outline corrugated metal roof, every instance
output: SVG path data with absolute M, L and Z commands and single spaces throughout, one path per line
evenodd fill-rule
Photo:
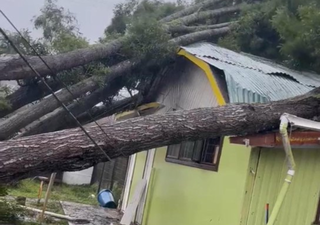
M 199 43 L 182 48 L 191 54 L 217 68 L 224 71 L 226 81 L 228 88 L 229 97 L 231 103 L 240 102 L 263 102 L 280 100 L 299 95 L 304 94 L 316 87 L 320 86 L 320 75 L 312 73 L 294 71 L 271 61 L 251 55 L 243 53 L 239 53 L 208 43 Z

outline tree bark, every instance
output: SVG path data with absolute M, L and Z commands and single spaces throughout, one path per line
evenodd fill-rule
M 228 27 L 223 27 L 223 28 L 208 30 L 200 31 L 193 33 L 185 35 L 172 39 L 172 42 L 175 43 L 179 43 L 179 45 L 187 45 L 205 40 L 212 38 L 212 37 L 225 35 L 230 32 L 230 28 Z
M 175 13 L 164 18 L 160 20 L 161 23 L 165 23 L 170 22 L 181 17 L 183 17 L 193 13 L 200 10 L 209 8 L 216 5 L 218 3 L 223 1 L 221 0 L 208 0 L 206 1 L 205 1 L 195 5 L 193 5 Z
M 0 140 L 3 140 L 11 136 L 16 132 L 17 132 L 22 128 L 44 115 L 54 110 L 60 106 L 59 102 L 55 100 L 56 99 L 52 96 L 44 99 L 37 104 L 27 108 L 26 109 L 15 114 L 4 121 L 0 122 Z M 74 97 L 78 97 L 93 89 L 97 87 L 97 84 L 94 79 L 90 78 L 78 83 L 70 88 L 71 92 L 73 93 Z M 56 94 L 62 103 L 67 103 L 73 100 L 73 97 L 65 88 Z
M 231 22 L 225 22 L 227 23 L 223 23 L 211 25 L 191 26 L 184 26 L 186 25 L 178 26 L 173 26 L 169 28 L 170 32 L 175 33 L 182 33 L 184 34 L 189 33 L 193 33 L 199 31 L 222 28 L 230 26 L 233 23 Z
M 32 135 L 41 133 L 45 133 L 54 131 L 65 128 L 75 123 L 72 117 L 61 107 L 49 113 L 37 120 L 33 122 L 24 128 L 21 134 L 18 135 L 19 137 Z M 108 86 L 105 88 L 101 88 L 88 95 L 77 101 L 75 101 L 68 106 L 68 108 L 73 115 L 77 117 L 94 106 L 108 97 L 113 95 L 117 93 L 122 87 L 119 85 L 114 84 Z
M 235 6 L 226 7 L 214 10 L 203 11 L 194 13 L 190 15 L 175 20 L 168 24 L 169 28 L 170 26 L 185 25 L 189 25 L 198 21 L 201 21 L 207 19 L 214 18 L 219 16 L 233 13 L 238 12 L 241 10 L 241 5 L 233 5 Z
M 5 120 L 0 122 L 0 140 L 4 140 L 10 137 L 23 128 L 34 121 L 51 112 L 61 106 L 57 100 L 53 96 L 49 96 L 37 104 L 27 108 L 17 113 Z M 62 89 L 61 91 L 56 94 L 60 101 L 64 103 L 71 102 L 74 97 L 80 97 L 86 93 L 98 88 L 98 84 L 93 76 L 80 82 L 74 85 L 69 88 L 73 95 L 70 94 L 66 89 Z M 130 69 L 136 64 L 129 61 L 125 61 L 120 63 L 115 66 L 111 67 L 108 74 L 105 79 L 106 84 L 116 78 L 124 74 L 124 72 L 130 71 Z
M 208 138 L 214 138 L 219 136 L 242 135 L 271 131 L 278 128 L 280 117 L 284 112 L 305 118 L 310 119 L 320 115 L 320 87 L 308 94 L 290 99 L 262 104 L 232 104 L 220 107 L 210 108 L 203 108 L 181 111 L 177 111 L 161 115 L 154 115 L 121 121 L 112 125 L 103 125 L 104 133 L 94 124 L 90 124 L 85 127 L 108 156 L 112 158 L 130 155 L 141 151 L 177 143 L 186 140 L 194 140 Z M 107 159 L 84 134 L 81 130 L 78 128 L 37 135 L 6 141 L 0 143 L 0 182 L 6 182 L 34 175 L 43 172 L 52 172 L 82 170 Z
M 76 50 L 67 53 L 57 54 L 59 55 L 41 56 L 44 60 L 55 73 L 72 68 L 90 63 L 110 56 L 118 51 L 122 45 L 122 39 L 118 39 L 104 45 L 98 45 L 87 48 Z M 13 59 L 0 60 L 0 80 L 14 80 L 23 79 L 36 76 L 33 72 L 25 63 L 22 59 L 18 58 L 11 58 Z M 35 69 L 40 74 L 44 76 L 52 73 L 44 63 L 36 56 L 28 56 L 27 59 L 29 62 Z
M 9 103 L 11 107 L 9 108 L 11 109 L 0 110 L 0 117 L 3 117 L 7 115 L 24 106 L 44 97 L 50 94 L 50 93 L 46 86 L 41 82 L 34 85 L 27 86 L 25 87 L 21 87 L 17 90 L 11 94 L 6 97 L 6 99 Z M 51 88 L 55 91 L 59 90 L 62 86 L 60 83 L 52 79 L 48 80 L 50 81 L 47 81 Z

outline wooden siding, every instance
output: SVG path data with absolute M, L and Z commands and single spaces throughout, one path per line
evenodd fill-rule
M 158 113 L 163 113 L 174 110 L 186 110 L 201 107 L 211 107 L 218 106 L 217 99 L 212 93 L 212 89 L 203 71 L 198 67 L 185 59 L 180 59 L 174 68 L 168 71 L 168 74 L 163 81 L 156 101 L 157 101 L 165 105 L 165 108 L 159 111 Z

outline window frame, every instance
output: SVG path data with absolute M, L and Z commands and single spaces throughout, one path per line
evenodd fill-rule
M 218 152 L 214 153 L 214 158 L 212 159 L 216 161 L 216 163 L 211 163 L 203 162 L 203 160 L 200 160 L 200 162 L 196 162 L 192 160 L 188 159 L 189 160 L 179 158 L 181 153 L 181 143 L 179 143 L 180 146 L 178 154 L 178 157 L 176 158 L 168 156 L 169 148 L 171 146 L 167 146 L 166 154 L 165 159 L 166 162 L 171 163 L 187 166 L 201 169 L 206 170 L 215 171 L 213 172 L 218 172 L 219 165 L 223 147 L 223 143 L 224 137 L 220 137 L 219 145 L 217 145 L 218 147 Z M 203 152 L 205 147 L 206 141 L 209 139 L 205 139 L 204 142 L 204 143 L 201 149 L 201 157 L 203 156 Z M 193 154 L 194 156 L 194 151 Z

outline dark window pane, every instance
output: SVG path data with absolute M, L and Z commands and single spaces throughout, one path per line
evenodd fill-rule
M 180 144 L 174 144 L 176 145 L 172 145 L 168 146 L 167 155 L 167 157 L 172 158 L 178 158 L 179 156 Z
M 207 139 L 206 142 L 203 154 L 202 161 L 202 162 L 206 163 L 215 164 L 217 162 L 217 158 L 219 149 L 219 140 L 215 139 Z
M 200 162 L 201 160 L 202 153 L 203 143 L 205 143 L 201 140 L 199 140 L 195 142 L 193 155 L 192 160 L 196 162 Z
M 181 145 L 180 157 L 178 158 L 186 160 L 191 160 L 193 155 L 193 151 L 195 143 L 196 142 L 188 141 L 184 141 L 186 142 L 182 142 Z

